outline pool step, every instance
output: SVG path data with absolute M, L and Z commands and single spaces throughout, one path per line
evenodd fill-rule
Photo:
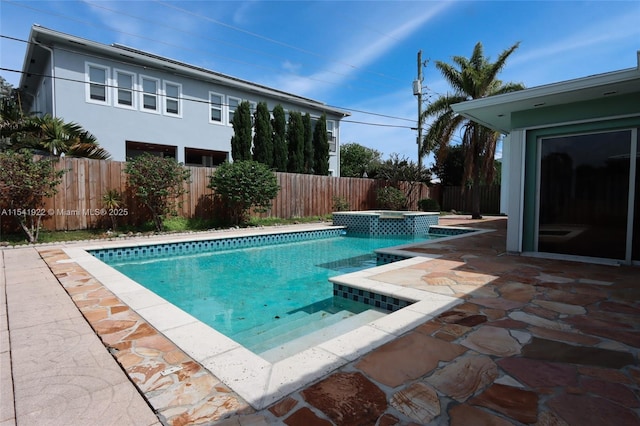
M 247 330 L 232 337 L 235 340 L 254 352 L 257 353 L 267 350 L 283 342 L 297 338 L 310 332 L 337 322 L 354 315 L 353 313 L 346 311 L 342 311 L 332 314 L 322 310 L 310 314 L 303 312 L 297 312 L 279 321 L 277 325 L 273 326 L 267 330 L 262 330 L 262 326 L 255 330 L 253 329 Z
M 298 311 L 283 317 L 274 324 L 273 323 L 263 324 L 244 330 L 229 337 L 246 346 L 247 346 L 247 342 L 256 339 L 271 338 L 272 335 L 280 332 L 281 328 L 287 329 L 287 327 L 294 326 L 297 324 L 304 324 L 309 316 L 309 314 L 303 311 Z
M 333 324 L 328 324 L 322 328 L 304 334 L 296 338 L 285 343 L 259 353 L 261 357 L 270 362 L 274 363 L 293 355 L 306 349 L 339 336 L 347 332 L 387 315 L 387 313 L 371 309 L 349 317 Z

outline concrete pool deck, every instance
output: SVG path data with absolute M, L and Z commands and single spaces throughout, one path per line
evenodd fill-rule
M 640 347 L 639 269 L 505 255 L 505 218 L 473 221 L 457 218 L 440 220 L 442 224 L 488 228 L 494 232 L 424 245 L 413 251 L 436 258 L 414 260 L 405 267 L 381 270 L 366 279 L 459 299 L 460 303 L 432 318 L 427 315 L 423 321 L 367 353 L 363 353 L 336 369 L 329 369 L 313 383 L 258 412 L 247 403 L 151 327 L 75 263 L 60 249 L 80 246 L 73 244 L 3 250 L 0 259 L 0 359 L 2 372 L 0 425 L 19 424 L 212 424 L 235 425 L 286 424 L 290 425 L 395 424 L 536 424 L 541 425 L 640 424 L 638 351 Z

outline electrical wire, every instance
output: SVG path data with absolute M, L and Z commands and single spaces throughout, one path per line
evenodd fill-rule
M 375 116 L 397 120 L 406 121 L 414 123 L 416 120 L 400 117 L 356 109 L 345 107 L 329 105 L 325 104 L 326 107 L 333 108 Z M 0 34 L 0 38 L 4 38 L 10 40 L 27 44 L 38 45 L 40 43 Z M 84 52 L 80 52 L 62 47 L 58 47 L 58 49 L 66 52 L 78 54 L 82 53 L 83 55 L 98 58 L 102 58 L 99 56 Z M 113 59 L 116 62 L 127 65 L 130 63 L 123 60 Z M 147 67 L 148 68 L 152 68 L 158 71 L 166 72 L 166 69 L 159 68 Z M 9 71 L 25 74 L 21 71 L 5 69 Z M 43 75 L 39 75 L 39 76 L 51 78 L 51 76 Z
M 96 3 L 94 2 L 86 2 L 93 7 L 105 10 L 112 13 L 136 19 L 140 21 L 155 25 L 161 25 L 163 29 L 179 32 L 187 35 L 192 36 L 222 44 L 238 49 L 244 50 L 253 54 L 275 59 L 286 61 L 288 58 L 281 56 L 267 53 L 261 50 L 251 49 L 239 44 L 233 43 L 217 38 L 207 37 L 175 27 L 167 26 L 166 23 L 162 23 L 137 16 L 112 9 Z M 346 77 L 349 75 L 331 70 L 326 71 L 326 72 L 340 76 Z M 125 34 L 143 38 L 142 36 L 126 33 Z M 253 65 L 243 61 L 235 61 L 244 64 Z M 261 68 L 265 68 L 271 70 L 275 70 L 275 69 L 262 66 Z M 323 81 L 332 84 L 336 84 L 328 81 Z M 317 81 L 321 81 L 323 80 L 313 79 Z
M 305 49 L 277 40 L 228 24 L 214 19 L 165 2 L 160 0 L 153 0 L 153 1 L 166 7 L 174 9 L 193 16 L 201 18 L 210 22 L 257 38 L 272 43 L 291 49 L 310 55 L 314 56 L 355 69 L 368 73 L 380 76 L 385 78 L 389 78 L 400 81 L 402 80 L 373 71 L 367 70 L 347 62 L 337 60 L 327 56 Z
M 96 84 L 87 81 L 57 76 L 54 77 L 50 75 L 30 72 L 29 74 L 40 77 L 83 84 L 83 85 Z M 356 124 L 384 127 L 412 129 L 412 127 L 382 123 L 375 123 L 341 119 L 340 122 L 344 122 Z M 176 98 L 179 100 L 203 104 L 212 105 L 210 101 L 205 100 L 181 97 Z M 0 67 L 0 71 L 11 72 L 22 74 L 26 74 L 25 72 L 18 70 L 2 67 Z M 121 89 L 123 88 L 110 84 L 99 84 L 100 86 L 111 89 Z M 139 94 L 144 93 L 151 94 L 142 90 L 133 88 L 125 90 Z M 221 103 L 219 104 L 215 104 L 215 106 L 231 106 L 226 103 Z M 321 109 L 325 105 L 319 104 L 317 108 Z M 156 96 L 161 97 L 162 95 L 155 93 Z
M 96 28 L 104 28 L 109 30 L 109 31 L 157 43 L 182 50 L 190 51 L 199 54 L 203 51 L 166 42 L 137 34 L 116 29 L 106 25 L 99 25 L 93 22 L 71 17 L 66 15 L 45 10 L 8 0 L 3 0 L 3 2 L 16 6 L 73 21 Z M 155 22 L 150 20 L 110 9 L 106 7 L 92 3 L 86 3 L 94 7 L 100 8 L 118 14 L 136 19 L 193 36 L 194 34 L 175 27 L 169 27 L 164 23 Z M 221 55 L 208 51 L 207 55 L 253 68 L 259 68 L 274 72 L 282 72 L 282 70 L 269 67 Z M 272 57 L 282 59 L 287 59 L 276 55 L 271 55 L 231 43 L 217 39 L 207 38 L 203 38 L 219 42 L 257 54 L 268 57 Z M 340 83 L 309 76 L 296 76 L 297 78 L 335 85 L 340 85 Z M 244 31 L 255 36 L 260 37 L 260 35 L 243 30 L 215 20 L 211 20 L 216 24 L 228 26 L 239 31 Z M 346 77 L 349 75 L 330 70 L 324 72 Z M 166 7 L 174 7 L 186 13 L 193 14 L 193 12 L 158 2 Z M 368 71 L 346 63 L 342 63 L 353 68 L 366 72 Z M 370 88 L 363 89 L 356 87 L 352 89 L 363 91 L 370 91 Z M 212 19 L 201 15 L 195 14 L 193 15 L 206 19 Z M 327 59 L 323 55 L 316 54 L 316 56 Z M 279 43 L 285 46 L 293 47 L 284 43 Z M 263 36 L 265 40 L 273 41 L 272 40 Z M 302 50 L 307 53 L 313 54 L 313 52 Z M 381 84 L 376 81 L 376 86 Z M 380 76 L 391 78 L 381 74 Z M 196 35 L 199 39 L 203 37 Z

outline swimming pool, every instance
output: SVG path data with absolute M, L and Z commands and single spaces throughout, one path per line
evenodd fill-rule
M 375 249 L 423 241 L 434 237 L 427 236 L 413 237 L 404 236 L 382 237 L 348 236 L 324 233 L 313 239 L 264 245 L 257 241 L 241 243 L 234 241 L 206 250 L 188 254 L 176 255 L 145 251 L 146 257 L 139 252 L 134 260 L 117 256 L 103 256 L 108 264 L 193 316 L 256 353 L 272 358 L 284 356 L 282 349 L 269 355 L 268 351 L 286 343 L 315 333 L 315 337 L 307 337 L 307 345 L 331 338 L 336 334 L 379 318 L 387 313 L 386 304 L 376 303 L 366 304 L 336 296 L 328 278 L 377 266 Z M 302 341 L 285 353 L 304 348 Z M 318 332 L 329 327 L 332 331 Z M 338 324 L 348 319 L 348 324 Z
M 143 252 L 160 255 L 208 251 L 212 246 L 223 247 L 245 244 L 254 246 L 260 242 L 293 242 L 318 233 L 337 235 L 341 230 L 326 224 L 300 224 L 283 227 L 240 229 L 176 235 L 162 235 L 130 239 L 118 238 L 107 241 L 82 242 L 62 249 L 69 259 L 60 262 L 72 262 L 82 268 L 157 331 L 169 339 L 186 354 L 231 388 L 255 409 L 262 409 L 307 384 L 393 340 L 463 301 L 455 296 L 425 291 L 409 285 L 391 283 L 386 277 L 390 274 L 404 280 L 405 270 L 412 276 L 427 262 L 437 256 L 411 251 L 405 248 L 380 249 L 393 259 L 391 263 L 330 278 L 336 289 L 342 288 L 345 297 L 360 297 L 360 293 L 373 293 L 412 302 L 410 305 L 318 344 L 307 345 L 304 349 L 289 356 L 270 359 L 258 355 L 159 296 L 104 262 L 120 258 L 139 259 Z M 457 234 L 468 230 L 448 227 L 436 227 L 436 231 L 445 237 L 432 242 L 439 243 L 462 236 Z

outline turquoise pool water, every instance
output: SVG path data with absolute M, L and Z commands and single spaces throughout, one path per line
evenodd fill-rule
M 322 319 L 328 324 L 371 309 L 371 306 L 333 296 L 333 286 L 327 279 L 334 276 L 376 266 L 375 249 L 422 241 L 431 237 L 369 237 L 339 236 L 308 241 L 167 257 L 133 261 L 107 262 L 113 267 L 215 329 L 256 352 L 264 351 L 296 336 L 277 338 L 276 328 L 293 328 L 296 323 L 303 324 Z M 334 316 L 335 320 L 324 319 Z

